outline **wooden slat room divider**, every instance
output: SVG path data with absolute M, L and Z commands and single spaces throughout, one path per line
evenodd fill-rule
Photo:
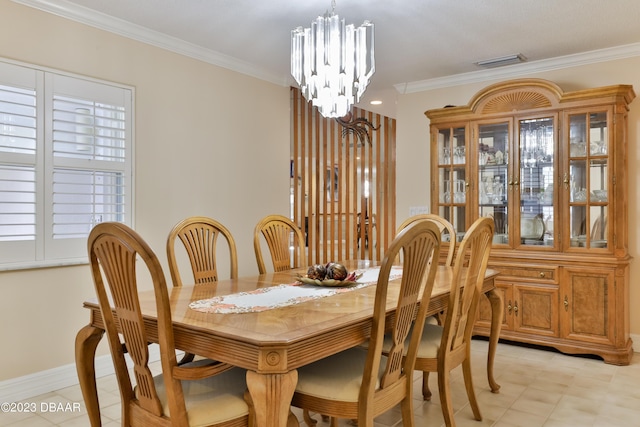
M 291 88 L 292 133 L 291 162 L 292 207 L 293 219 L 306 234 L 308 263 L 312 264 L 351 259 L 381 260 L 386 249 L 395 235 L 395 138 L 396 124 L 394 119 L 353 107 L 351 116 L 336 120 L 324 118 L 306 101 L 297 88 Z

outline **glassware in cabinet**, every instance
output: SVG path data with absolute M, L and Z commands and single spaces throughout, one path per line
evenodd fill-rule
M 466 127 L 453 127 L 449 128 L 438 129 L 437 137 L 438 169 L 438 181 L 436 190 L 438 195 L 437 211 L 439 215 L 448 220 L 454 227 L 457 237 L 461 240 L 466 230 L 466 209 L 468 184 L 467 172 Z
M 510 122 L 500 122 L 496 123 L 482 123 L 478 125 L 477 131 L 478 135 L 476 148 L 477 156 L 478 180 L 477 184 L 478 204 L 479 208 L 478 217 L 493 217 L 495 227 L 493 244 L 509 244 L 509 217 L 508 213 L 509 195 L 508 187 L 509 179 L 508 165 L 509 161 Z
M 556 130 L 554 117 L 519 119 L 519 176 L 516 186 L 519 190 L 520 224 L 520 244 L 527 246 L 543 246 L 550 247 L 554 246 L 554 226 L 556 215 L 554 204 L 554 193 Z

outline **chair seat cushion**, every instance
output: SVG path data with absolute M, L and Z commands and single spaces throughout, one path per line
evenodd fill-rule
M 206 426 L 240 417 L 249 414 L 249 408 L 243 397 L 246 389 L 246 371 L 238 367 L 214 376 L 198 380 L 181 381 L 189 423 L 190 427 Z M 163 411 L 170 416 L 163 375 L 154 376 L 155 385 L 160 399 L 163 405 Z
M 418 349 L 417 356 L 419 358 L 436 358 L 441 342 L 443 330 L 443 327 L 439 325 L 425 324 Z
M 419 347 L 418 346 L 417 358 L 436 358 L 441 341 L 443 329 L 443 327 L 437 324 L 425 323 L 422 336 Z M 382 350 L 387 352 L 391 349 L 392 341 L 388 334 L 385 338 Z M 405 354 L 408 349 L 409 341 L 411 335 L 410 333 L 405 343 Z
M 298 369 L 298 380 L 296 392 L 319 398 L 349 402 L 357 402 L 360 389 L 367 356 L 367 348 L 355 347 L 302 367 Z M 383 368 L 386 362 L 386 358 L 382 357 L 380 370 L 376 384 L 376 389 L 379 388 Z

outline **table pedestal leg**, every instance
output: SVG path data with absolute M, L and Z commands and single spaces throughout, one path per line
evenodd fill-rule
M 298 372 L 294 370 L 285 374 L 259 374 L 253 371 L 247 371 L 247 384 L 253 403 L 255 414 L 256 426 L 265 427 L 286 427 L 290 412 L 290 404 L 297 382 Z
M 88 325 L 81 329 L 77 334 L 75 342 L 75 351 L 76 367 L 80 385 L 90 423 L 92 427 L 97 427 L 101 426 L 100 411 L 97 392 L 94 361 L 96 349 L 104 333 L 104 330 Z
M 490 302 L 492 314 L 491 315 L 491 326 L 489 340 L 487 367 L 488 380 L 492 393 L 499 393 L 500 386 L 495 380 L 493 370 L 496 350 L 502 325 L 504 307 L 502 293 L 493 289 L 486 294 Z

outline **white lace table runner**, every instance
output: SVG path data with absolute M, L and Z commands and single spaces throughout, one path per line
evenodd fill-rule
M 243 292 L 196 301 L 189 304 L 190 309 L 202 312 L 223 314 L 234 313 L 253 313 L 292 305 L 315 299 L 322 298 L 359 289 L 376 283 L 379 275 L 379 266 L 362 271 L 363 275 L 358 280 L 356 285 L 344 287 L 325 287 L 302 284 L 282 284 L 270 287 L 258 289 L 248 292 Z M 392 267 L 389 281 L 402 277 L 402 269 L 398 267 Z

